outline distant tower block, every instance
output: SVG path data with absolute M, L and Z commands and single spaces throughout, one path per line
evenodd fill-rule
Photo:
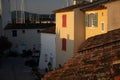
M 3 29 L 8 23 L 11 23 L 11 11 L 10 0 L 1 0 L 1 3 L 2 7 L 1 5 L 2 11 L 2 25 Z

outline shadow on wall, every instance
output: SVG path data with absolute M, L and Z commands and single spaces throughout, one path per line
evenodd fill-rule
M 74 54 L 74 40 L 70 40 L 70 36 L 71 38 L 70 34 L 65 35 L 62 37 L 59 29 L 59 31 L 58 31 L 57 29 L 56 34 L 56 67 L 59 67 L 59 65 L 64 65 Z M 57 32 L 58 32 L 58 33 L 57 34 Z

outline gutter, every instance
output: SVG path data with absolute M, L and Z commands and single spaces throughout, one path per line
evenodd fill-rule
M 97 1 L 84 6 L 81 6 L 80 8 L 81 10 L 87 8 L 94 7 L 92 6 L 98 5 L 109 1 L 111 0 L 99 0 L 101 1 Z

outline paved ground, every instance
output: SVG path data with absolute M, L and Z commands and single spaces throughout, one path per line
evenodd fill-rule
M 14 57 L 11 57 L 7 58 L 2 58 L 0 61 L 1 61 L 0 64 L 0 80 L 34 80 L 33 76 L 31 72 L 31 68 L 28 67 L 24 65 L 24 62 L 27 60 L 24 58 L 19 57 L 13 58 Z

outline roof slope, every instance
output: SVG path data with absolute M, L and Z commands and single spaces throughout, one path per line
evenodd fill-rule
M 42 23 L 40 24 L 9 24 L 5 27 L 5 31 L 7 29 L 42 29 L 52 27 L 56 25 L 53 23 Z
M 95 36 L 91 38 L 90 38 L 84 42 L 81 46 L 82 49 L 82 45 L 84 49 L 90 48 L 88 47 L 92 46 L 91 47 L 96 47 L 95 49 L 91 48 L 91 50 L 90 51 L 86 51 L 81 54 L 77 54 L 66 63 L 63 67 L 63 68 L 58 69 L 54 71 L 47 73 L 43 79 L 41 80 L 117 80 L 119 79 L 114 79 L 118 76 L 120 76 L 120 44 L 120 29 L 116 29 L 118 30 L 114 30 L 102 35 Z
M 102 46 L 112 42 L 119 41 L 120 39 L 120 29 L 115 29 L 117 30 L 109 31 L 108 33 L 99 35 L 89 38 L 80 46 L 79 51 L 82 51 L 92 48 L 99 46 Z
M 71 11 L 77 8 L 81 8 L 79 9 L 83 11 L 94 9 L 106 9 L 106 7 L 101 4 L 103 4 L 114 1 L 119 1 L 117 0 L 97 0 L 91 3 L 87 1 L 84 1 L 79 4 L 70 6 L 63 8 L 53 11 L 53 12 L 57 13 L 60 12 L 64 12 Z
M 72 11 L 73 9 L 78 8 L 81 6 L 82 6 L 89 3 L 90 2 L 84 1 L 83 2 L 76 5 L 74 5 L 62 8 L 54 11 L 55 13 L 60 12 Z

